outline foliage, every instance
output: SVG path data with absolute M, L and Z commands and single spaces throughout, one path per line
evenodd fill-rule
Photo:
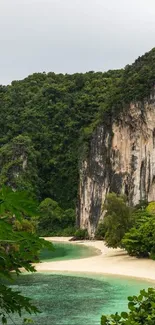
M 151 202 L 151 204 L 150 202 L 146 208 L 146 212 L 150 214 L 151 215 L 155 216 L 155 202 Z
M 43 240 L 38 238 L 34 232 L 29 229 L 29 232 L 27 231 L 28 223 L 23 220 L 23 216 L 31 217 L 37 213 L 36 203 L 30 199 L 26 192 L 15 192 L 9 188 L 3 187 L 0 191 L 0 316 L 2 324 L 7 324 L 7 320 L 10 315 L 16 312 L 21 316 L 22 312 L 25 309 L 29 313 L 38 312 L 38 309 L 31 304 L 31 299 L 24 297 L 18 292 L 12 291 L 12 289 L 7 286 L 4 281 L 6 279 L 12 282 L 13 278 L 13 270 L 17 276 L 21 273 L 21 268 L 23 268 L 29 272 L 34 272 L 35 270 L 31 263 L 40 250 L 45 247 L 52 249 L 52 244 Z M 21 223 L 22 225 L 21 230 L 19 224 Z
M 25 190 L 31 194 L 34 194 L 39 196 L 39 192 L 37 192 L 37 185 L 39 181 L 38 178 L 38 172 L 36 166 L 37 158 L 38 154 L 35 150 L 32 144 L 31 139 L 27 136 L 19 135 L 14 138 L 8 143 L 0 148 L 0 167 L 1 165 L 0 182 L 2 184 L 6 184 L 10 186 L 15 189 L 18 188 L 18 190 Z
M 155 214 L 155 202 L 152 202 L 146 205 L 146 202 L 142 202 L 142 203 L 136 206 L 133 211 L 132 215 L 133 221 L 134 219 L 133 227 L 126 232 L 122 240 L 122 247 L 124 247 L 128 253 L 129 255 L 139 257 L 149 257 L 153 259 L 155 259 Z
M 139 295 L 138 296 L 128 297 L 128 302 L 129 300 L 128 306 L 129 312 L 123 312 L 120 314 L 117 313 L 112 315 L 108 317 L 103 315 L 101 319 L 101 325 L 154 325 L 155 323 L 155 291 L 153 288 L 149 288 L 148 291 L 144 290 L 141 290 Z
M 103 210 L 105 210 L 104 225 L 106 229 L 105 237 L 104 237 L 106 245 L 110 247 L 116 248 L 121 246 L 121 241 L 124 236 L 124 235 L 131 227 L 133 223 L 132 212 L 131 208 L 127 205 L 125 196 L 119 195 L 118 195 L 114 193 L 109 193 L 106 198 L 106 201 L 103 207 Z
M 137 211 L 140 210 L 145 210 L 148 205 L 148 201 L 146 200 L 140 200 L 139 202 L 135 207 Z
M 77 240 L 81 240 L 88 239 L 89 238 L 87 229 L 77 229 L 74 234 L 74 239 Z
M 140 100 L 142 100 L 150 95 L 150 91 L 154 85 L 155 83 L 155 49 L 154 47 L 151 51 L 140 57 L 131 65 L 127 65 L 125 68 L 123 76 L 122 81 L 124 87 L 122 88 L 123 92 L 122 96 L 123 96 L 125 102 L 135 101 Z
M 129 232 L 126 233 L 122 241 L 122 246 L 125 248 L 129 255 L 130 255 L 138 257 L 149 257 L 149 256 L 154 259 L 155 259 L 155 218 L 154 216 L 152 217 L 146 217 L 145 221 L 143 218 L 143 222 L 136 224 L 136 227 L 131 228 Z
M 99 240 L 103 240 L 105 237 L 105 235 L 107 230 L 104 222 L 103 221 L 99 223 L 95 233 L 95 239 Z
M 28 166 L 23 173 L 20 168 L 20 182 L 24 188 L 31 187 L 39 199 L 44 200 L 47 196 L 58 202 L 58 204 L 65 209 L 74 208 L 77 194 L 79 152 L 79 146 L 83 145 L 80 140 L 86 128 L 91 128 L 90 137 L 93 129 L 90 126 L 96 119 L 96 115 L 103 106 L 107 94 L 111 92 L 111 88 L 116 84 L 122 73 L 121 69 L 105 73 L 97 72 L 98 73 L 90 72 L 83 74 L 77 74 L 70 75 L 56 74 L 51 72 L 47 74 L 43 73 L 36 73 L 28 77 L 21 81 L 13 81 L 10 86 L 0 88 L 0 143 L 1 147 L 0 151 L 4 152 L 1 159 L 3 170 L 3 179 L 7 184 L 8 178 L 8 172 L 12 176 L 12 164 L 14 169 L 16 165 L 19 171 L 20 157 L 16 153 L 12 155 L 13 159 L 11 157 L 11 153 L 14 148 L 11 143 L 18 137 L 29 137 L 33 146 L 33 157 L 36 161 L 31 164 L 32 158 L 28 152 L 27 159 Z M 16 187 L 19 188 L 20 184 L 17 183 L 18 178 L 13 177 Z M 30 173 L 31 177 L 26 178 L 26 171 Z M 5 152 L 10 152 L 9 157 Z M 29 185 L 26 181 L 30 181 Z
M 56 74 L 52 72 L 48 73 L 36 73 L 20 81 L 13 81 L 10 86 L 0 86 L 0 142 L 2 151 L 19 136 L 28 137 L 32 141 L 35 152 L 35 156 L 36 162 L 33 166 L 35 173 L 31 170 L 30 173 L 32 177 L 37 176 L 36 180 L 32 179 L 32 187 L 37 195 L 43 199 L 49 196 L 64 208 L 73 208 L 74 206 L 77 193 L 78 171 L 78 163 L 79 155 L 84 151 L 87 155 L 87 145 L 97 124 L 106 121 L 107 114 L 111 114 L 117 115 L 124 105 L 130 101 L 143 99 L 149 95 L 151 89 L 154 84 L 155 74 L 155 48 L 152 51 L 137 59 L 133 65 L 129 65 L 123 70 L 111 70 L 104 73 L 91 71 L 84 74 L 78 73 L 71 75 Z M 5 163 L 3 163 L 3 169 L 7 169 L 4 173 L 4 180 L 9 169 L 8 163 L 13 161 L 6 157 Z M 21 175 L 22 187 L 26 182 L 26 178 L 23 174 L 24 180 Z M 16 159 L 13 158 L 14 164 Z
M 132 215 L 133 221 L 134 219 L 134 224 L 133 224 L 135 228 L 137 228 L 141 226 L 143 224 L 148 221 L 151 216 L 152 218 L 152 215 L 151 214 L 147 212 L 147 209 L 141 210 L 142 209 L 137 209 L 136 206 L 133 210 Z
M 49 198 L 47 198 L 43 201 L 42 201 L 39 207 L 40 212 L 40 216 L 38 219 L 38 231 L 41 236 L 62 235 L 68 236 L 69 235 L 73 235 L 75 230 L 75 213 L 73 209 L 70 209 L 64 210 L 59 206 L 57 202 Z
M 76 229 L 75 225 L 74 227 L 68 226 L 67 228 L 63 229 L 60 230 L 57 234 L 57 236 L 65 236 L 63 237 L 73 236 L 76 230 Z
M 13 223 L 13 229 L 16 231 L 22 231 L 26 232 L 25 231 L 33 234 L 34 232 L 35 234 L 37 225 L 36 221 L 32 219 L 31 220 L 25 219 L 20 220 L 22 221 L 16 220 L 14 220 Z
M 134 64 L 126 66 L 125 69 L 105 72 L 95 72 L 91 71 L 84 74 L 80 73 L 76 73 L 72 75 L 66 74 L 56 74 L 52 72 L 47 73 L 35 73 L 20 81 L 13 81 L 11 85 L 7 86 L 0 86 L 0 181 L 13 187 L 20 190 L 26 190 L 33 194 L 40 202 L 48 197 L 52 198 L 64 210 L 75 208 L 78 188 L 79 172 L 79 166 L 89 153 L 89 144 L 94 130 L 98 124 L 104 123 L 118 117 L 120 112 L 125 109 L 128 109 L 130 101 L 143 100 L 148 97 L 155 82 L 155 49 L 152 50 L 136 60 Z

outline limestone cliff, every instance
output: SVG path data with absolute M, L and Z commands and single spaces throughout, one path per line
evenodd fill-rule
M 126 193 L 130 205 L 138 204 L 140 200 L 155 201 L 155 89 L 151 95 L 149 101 L 132 103 L 128 109 L 120 114 L 116 122 L 112 116 L 108 123 L 98 126 L 92 137 L 89 153 L 87 160 L 83 161 L 80 172 L 79 200 L 78 215 L 78 220 L 80 228 L 87 228 L 90 236 L 94 235 L 98 223 L 103 217 L 102 212 L 102 208 L 107 192 Z

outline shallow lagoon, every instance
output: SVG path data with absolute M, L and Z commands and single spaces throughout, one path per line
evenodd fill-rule
M 13 286 L 15 290 L 21 290 L 26 295 L 32 298 L 34 302 L 42 312 L 39 316 L 32 317 L 37 325 L 100 325 L 100 317 L 103 312 L 107 314 L 116 312 L 126 310 L 127 296 L 137 294 L 140 289 L 149 287 L 151 284 L 141 281 L 132 279 L 107 276 L 100 276 L 80 274 L 81 275 L 67 274 L 53 274 L 49 273 L 45 274 L 37 273 L 38 274 L 24 275 L 19 278 L 17 283 Z M 21 325 L 21 320 L 15 317 L 14 319 L 17 325 Z
M 76 259 L 90 257 L 94 256 L 100 253 L 100 251 L 94 248 L 79 244 L 58 242 L 53 242 L 55 249 L 54 251 L 50 251 L 46 249 L 43 250 L 40 254 L 40 259 L 43 261 L 58 261 L 63 260 Z
M 100 318 L 103 313 L 108 314 L 118 311 L 125 311 L 127 308 L 127 296 L 137 294 L 141 289 L 153 286 L 153 284 L 145 281 L 122 277 L 118 277 L 103 275 L 88 274 L 60 273 L 47 273 L 25 274 L 18 278 L 18 280 L 12 286 L 15 290 L 19 290 L 24 294 L 32 298 L 35 304 L 42 312 L 40 315 L 30 317 L 35 321 L 35 325 L 100 325 Z M 56 260 L 60 260 L 93 256 L 98 252 L 95 249 L 84 246 L 72 244 L 64 244 L 60 243 L 56 245 L 56 249 L 53 256 L 51 256 L 51 252 L 43 252 L 41 256 L 42 259 L 47 261 Z M 13 318 L 17 325 L 21 325 L 21 320 L 16 316 Z M 12 323 L 8 321 L 8 325 L 11 325 Z

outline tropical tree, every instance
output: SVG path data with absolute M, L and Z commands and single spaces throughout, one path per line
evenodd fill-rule
M 7 324 L 7 319 L 11 318 L 11 314 L 17 313 L 21 316 L 23 310 L 31 314 L 32 312 L 37 313 L 38 309 L 31 303 L 31 299 L 23 296 L 18 292 L 14 291 L 6 285 L 6 281 L 12 281 L 14 274 L 20 275 L 22 267 L 29 272 L 34 272 L 35 270 L 31 263 L 40 250 L 45 247 L 52 249 L 52 244 L 42 239 L 39 239 L 37 235 L 32 231 L 25 231 L 22 226 L 21 230 L 18 230 L 16 223 L 18 220 L 18 227 L 22 221 L 24 216 L 32 217 L 38 213 L 35 202 L 31 200 L 25 192 L 15 192 L 9 188 L 3 187 L 0 191 L 0 316 L 2 324 Z
M 59 234 L 60 235 L 64 235 L 65 233 L 68 235 L 73 235 L 75 230 L 75 211 L 72 209 L 63 210 L 56 201 L 55 201 L 50 198 L 47 198 L 41 202 L 39 208 L 40 213 L 40 217 L 38 219 L 38 230 L 40 235 L 45 236 L 51 235 L 55 235 Z
M 125 248 L 129 255 L 139 257 L 150 257 L 155 260 L 155 218 L 154 216 L 152 217 L 146 217 L 134 225 L 134 227 L 129 230 L 124 236 L 122 240 L 122 246 Z
M 116 248 L 121 246 L 121 241 L 124 236 L 124 235 L 131 227 L 133 223 L 132 215 L 132 211 L 130 207 L 127 204 L 126 199 L 124 196 L 115 194 L 116 193 L 111 193 L 107 195 L 105 204 L 104 205 L 102 209 L 106 211 L 104 219 L 105 235 L 104 239 L 107 246 L 110 247 Z

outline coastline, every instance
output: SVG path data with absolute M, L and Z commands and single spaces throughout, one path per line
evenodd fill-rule
M 94 256 L 85 258 L 70 260 L 43 262 L 34 265 L 38 272 L 65 272 L 102 274 L 130 277 L 147 280 L 155 281 L 155 261 L 148 259 L 138 259 L 134 257 L 128 256 L 124 250 L 120 249 L 114 249 L 106 247 L 103 241 L 89 240 L 79 240 L 81 241 L 70 242 L 70 243 L 78 245 L 85 245 L 97 249 L 100 253 Z M 50 241 L 59 242 L 68 242 L 71 237 L 46 237 L 45 239 Z

